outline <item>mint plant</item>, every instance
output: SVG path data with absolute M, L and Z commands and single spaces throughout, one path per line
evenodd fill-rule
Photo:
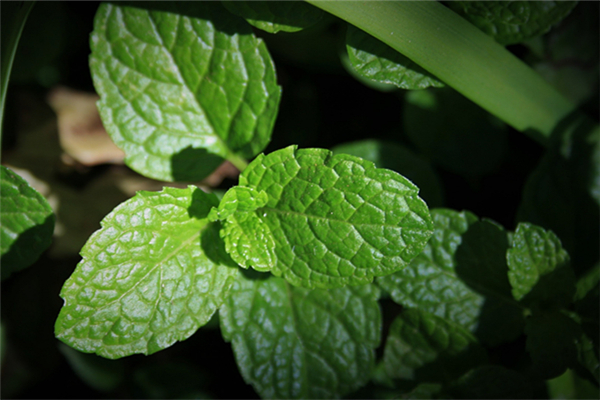
M 68 346 L 63 352 L 94 387 L 108 388 L 91 375 L 78 351 L 114 360 L 138 354 L 150 355 L 176 345 L 217 320 L 224 341 L 230 343 L 240 374 L 261 398 L 339 398 L 348 396 L 430 398 L 545 398 L 561 379 L 581 379 L 573 386 L 582 393 L 598 393 L 600 363 L 598 225 L 600 145 L 599 125 L 503 45 L 527 42 L 547 32 L 577 7 L 576 3 L 480 2 L 309 2 L 232 2 L 104 3 L 98 8 L 90 38 L 90 70 L 99 99 L 98 108 L 107 133 L 126 154 L 125 164 L 145 177 L 174 182 L 194 182 L 205 178 L 226 160 L 240 170 L 238 183 L 222 193 L 204 191 L 197 186 L 140 192 L 111 211 L 81 250 L 81 259 L 59 294 L 64 302 L 55 324 L 55 336 Z M 344 29 L 341 60 L 356 78 L 376 89 L 407 91 L 402 115 L 405 133 L 416 151 L 396 143 L 373 140 L 343 144 L 332 149 L 286 146 L 268 151 L 282 96 L 274 63 L 260 31 L 282 35 L 309 30 L 333 15 Z M 475 182 L 496 170 L 506 152 L 509 128 L 523 132 L 548 149 L 526 185 L 513 230 L 469 211 L 448 209 L 434 165 Z M 41 196 L 27 188 L 22 195 L 36 200 L 4 209 L 13 188 L 23 184 L 2 167 L 2 277 L 27 265 L 47 246 L 54 215 Z M 26 240 L 27 229 L 42 224 L 46 232 L 33 233 L 39 251 L 19 263 L 7 257 L 9 228 L 19 240 Z M 501 361 L 502 348 L 519 348 L 513 364 Z M 9 227 L 14 211 L 20 230 Z

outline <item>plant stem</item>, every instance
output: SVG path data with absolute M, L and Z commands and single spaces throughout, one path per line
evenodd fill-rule
M 230 162 L 241 172 L 243 172 L 246 167 L 248 166 L 248 162 L 243 158 L 239 156 L 232 152 L 230 152 L 227 157 L 226 159 Z
M 305 0 L 310 3 L 354 25 L 387 44 L 421 66 L 477 104 L 515 128 L 528 134 L 545 144 L 559 122 L 577 107 L 566 99 L 532 69 L 491 38 L 454 12 L 435 1 L 337 1 Z
M 0 75 L 0 139 L 2 138 L 3 124 L 3 120 L 6 96 L 10 75 L 19 40 L 24 26 L 28 16 L 35 3 L 34 1 L 8 2 L 3 2 L 2 9 L 2 47 L 0 56 L 1 60 L 0 65 L 1 70 Z

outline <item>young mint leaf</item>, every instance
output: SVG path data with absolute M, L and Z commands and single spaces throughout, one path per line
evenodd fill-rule
M 519 43 L 523 41 L 540 35 L 549 31 L 551 27 L 566 17 L 577 4 L 577 1 L 553 1 L 549 2 L 513 1 L 447 1 L 446 5 L 472 23 L 484 32 L 493 37 L 497 42 L 505 45 Z
M 595 345 L 593 340 L 585 334 L 582 334 L 578 339 L 576 343 L 578 364 L 574 368 L 580 375 L 585 377 L 596 384 L 600 383 L 600 356 L 597 344 Z M 591 379 L 587 378 L 591 376 Z
M 72 275 L 64 284 L 61 295 L 65 302 L 55 325 L 56 337 L 80 351 L 97 354 L 107 358 L 118 358 L 136 353 L 150 354 L 170 346 L 177 341 L 185 340 L 209 320 L 224 299 L 234 279 L 236 268 L 228 266 L 219 258 L 209 258 L 204 246 L 218 247 L 220 243 L 201 244 L 201 239 L 211 228 L 207 215 L 212 207 L 217 205 L 216 197 L 191 186 L 187 189 L 166 188 L 161 192 L 139 192 L 132 198 L 119 206 L 103 219 L 101 229 L 92 235 L 80 253 L 83 258 Z
M 296 286 L 328 288 L 369 283 L 376 276 L 382 276 L 396 271 L 404 267 L 421 252 L 432 232 L 432 221 L 427 206 L 418 196 L 418 188 L 405 178 L 390 170 L 376 168 L 373 163 L 345 154 L 334 155 L 326 149 L 298 149 L 294 145 L 267 155 L 260 155 L 240 174 L 239 185 L 268 193 L 268 203 L 254 212 L 259 219 L 267 225 L 275 240 L 276 262 L 271 270 L 274 275 L 283 277 Z
M 273 63 L 263 42 L 254 36 L 250 27 L 241 19 L 228 12 L 217 2 L 170 2 L 146 4 L 147 9 L 116 3 L 103 3 L 98 10 L 91 39 L 92 52 L 90 66 L 95 86 L 101 98 L 98 105 L 104 125 L 117 145 L 125 151 L 127 165 L 144 175 L 161 180 L 199 180 L 212 172 L 224 157 L 233 161 L 256 156 L 269 142 L 280 99 L 280 88 L 277 84 Z
M 389 378 L 417 383 L 424 382 L 448 382 L 459 377 L 470 369 L 487 362 L 487 356 L 484 349 L 470 332 L 458 324 L 417 309 L 405 308 L 392 324 L 387 339 L 382 362 L 384 370 Z
M 454 398 L 473 399 L 522 399 L 545 398 L 546 391 L 545 382 L 536 377 L 524 374 L 504 367 L 499 365 L 484 365 L 476 368 L 468 372 L 458 380 L 452 383 L 449 392 Z
M 519 223 L 514 235 L 511 248 L 507 252 L 508 275 L 512 288 L 512 292 L 515 299 L 524 301 L 527 305 L 533 302 L 551 303 L 561 306 L 566 306 L 572 302 L 575 291 L 575 276 L 570 266 L 570 261 L 567 252 L 563 249 L 560 241 L 552 231 L 547 231 L 538 226 L 526 223 Z
M 275 241 L 268 227 L 253 211 L 267 204 L 268 198 L 267 194 L 248 187 L 237 186 L 230 189 L 223 197 L 218 208 L 214 208 L 209 215 L 209 219 L 215 219 L 225 220 L 223 229 L 219 232 L 224 241 L 226 250 L 234 261 L 244 268 L 252 267 L 259 271 L 268 271 L 273 267 L 276 261 L 275 246 Z
M 527 335 L 526 347 L 532 358 L 532 366 L 535 372 L 543 379 L 548 379 L 556 377 L 564 373 L 568 367 L 571 367 L 576 364 L 578 352 L 576 344 L 582 333 L 579 325 L 569 317 L 557 311 L 551 311 L 535 314 L 528 319 L 525 328 L 525 332 Z
M 323 14 L 322 10 L 302 1 L 287 1 L 283 2 L 265 1 L 238 1 L 224 0 L 222 2 L 226 9 L 236 15 L 245 19 L 253 26 L 269 33 L 276 33 L 280 31 L 287 32 L 296 32 L 312 26 L 322 18 Z
M 449 209 L 433 209 L 431 213 L 434 224 L 434 232 L 422 253 L 417 256 L 406 268 L 393 274 L 377 278 L 377 283 L 390 294 L 393 300 L 400 305 L 417 308 L 443 318 L 460 324 L 471 331 L 477 326 L 479 317 L 485 298 L 465 284 L 457 275 L 455 270 L 457 262 L 455 255 L 457 248 L 462 244 L 462 236 L 478 219 L 475 215 L 464 211 L 460 213 Z
M 450 171 L 469 177 L 479 177 L 490 173 L 498 167 L 506 150 L 507 144 L 506 126 L 496 118 L 451 88 L 445 88 L 411 91 L 406 93 L 403 114 L 404 127 L 409 138 L 420 151 L 434 163 Z
M 0 201 L 1 205 L 0 218 L 0 234 L 1 280 L 7 279 L 14 272 L 22 270 L 35 262 L 42 253 L 51 243 L 54 229 L 55 217 L 52 209 L 46 199 L 17 174 L 5 166 L 0 166 Z
M 347 24 L 346 46 L 352 68 L 363 76 L 379 83 L 392 84 L 402 89 L 423 89 L 429 87 L 442 87 L 444 84 L 406 57 L 402 55 L 384 43 L 350 24 Z
M 273 276 L 252 278 L 245 270 L 235 282 L 230 295 L 219 311 L 223 337 L 232 344 L 237 363 L 245 381 L 252 385 L 262 398 L 338 398 L 359 388 L 368 381 L 374 364 L 374 349 L 379 345 L 381 326 L 380 310 L 377 301 L 380 291 L 372 284 L 327 290 L 320 289 L 310 290 L 292 286 L 284 280 Z
M 435 171 L 427 161 L 406 147 L 396 143 L 388 141 L 370 140 L 364 140 L 342 144 L 335 147 L 331 150 L 335 154 L 342 153 L 356 156 L 372 162 L 378 167 L 394 170 L 409 179 L 419 187 L 420 191 L 420 195 L 426 202 L 430 208 L 442 206 L 443 200 L 443 195 L 440 181 Z

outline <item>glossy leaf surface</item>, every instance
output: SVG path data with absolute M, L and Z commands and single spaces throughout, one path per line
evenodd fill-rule
M 520 223 L 517 227 L 511 247 L 507 252 L 508 274 L 512 289 L 513 296 L 518 300 L 523 300 L 529 303 L 533 301 L 552 302 L 561 305 L 567 305 L 571 303 L 575 292 L 575 276 L 570 266 L 568 253 L 562 248 L 561 242 L 552 231 L 547 231 L 540 227 L 526 223 Z
M 417 308 L 443 318 L 456 322 L 471 330 L 477 326 L 479 314 L 485 298 L 465 284 L 456 274 L 456 250 L 463 243 L 462 236 L 478 218 L 469 212 L 458 212 L 447 209 L 435 209 L 431 212 L 434 223 L 434 232 L 424 250 L 404 269 L 388 276 L 377 278 L 377 283 L 388 292 L 396 303 L 404 306 Z
M 0 236 L 1 274 L 3 280 L 15 272 L 27 267 L 37 260 L 42 253 L 51 243 L 54 229 L 55 217 L 52 209 L 46 199 L 17 174 L 6 166 L 0 166 L 0 201 L 1 205 L 0 218 Z
M 379 168 L 384 168 L 393 170 L 406 177 L 419 187 L 420 191 L 420 195 L 430 208 L 443 206 L 443 196 L 441 183 L 435 171 L 430 164 L 423 158 L 416 154 L 408 148 L 395 142 L 375 140 L 362 140 L 360 141 L 345 143 L 337 146 L 332 149 L 334 154 L 341 153 L 353 155 L 372 162 Z
M 388 377 L 397 380 L 417 382 L 429 382 L 448 381 L 457 378 L 470 369 L 486 362 L 487 358 L 485 351 L 471 333 L 460 325 L 417 309 L 407 308 L 392 323 L 386 342 L 383 359 L 383 367 Z
M 427 206 L 418 196 L 418 188 L 404 177 L 390 170 L 376 168 L 371 162 L 345 154 L 334 155 L 325 149 L 299 149 L 290 147 L 257 157 L 240 176 L 240 186 L 266 192 L 268 196 L 268 203 L 254 212 L 266 224 L 273 235 L 277 260 L 270 272 L 297 286 L 328 288 L 369 283 L 374 277 L 392 273 L 406 266 L 424 247 L 432 232 L 432 222 Z
M 267 1 L 230 1 L 224 0 L 223 4 L 229 11 L 243 18 L 255 27 L 270 33 L 285 32 L 296 32 L 311 26 L 318 22 L 323 17 L 323 11 L 309 4 L 302 1 L 287 1 L 283 2 Z
M 101 222 L 102 228 L 92 236 L 82 250 L 82 260 L 61 291 L 61 296 L 65 301 L 55 325 L 56 336 L 64 342 L 81 351 L 100 355 L 109 358 L 118 358 L 136 353 L 151 354 L 189 337 L 201 326 L 207 323 L 225 298 L 233 281 L 236 268 L 228 266 L 212 251 L 205 251 L 206 247 L 219 248 L 218 236 L 212 234 L 210 243 L 200 243 L 213 230 L 207 218 L 209 210 L 218 203 L 216 197 L 191 186 L 187 189 L 166 188 L 161 192 L 141 192 L 115 209 Z
M 367 382 L 374 364 L 374 350 L 380 342 L 381 316 L 377 300 L 380 293 L 374 285 L 367 285 L 326 290 L 320 289 L 310 290 L 292 286 L 280 278 L 243 272 L 234 284 L 230 296 L 220 310 L 221 327 L 224 339 L 232 343 L 237 363 L 245 381 L 252 385 L 262 398 L 338 398 L 355 390 Z
M 445 85 L 409 59 L 376 38 L 349 24 L 347 28 L 346 41 L 346 47 L 352 67 L 360 74 L 379 83 L 392 84 L 402 89 L 423 89 L 429 87 L 441 87 Z
M 276 82 L 274 66 L 264 43 L 253 35 L 250 27 L 241 19 L 228 12 L 217 2 L 146 3 L 148 9 L 114 3 L 103 3 L 96 14 L 94 31 L 91 37 L 92 52 L 90 65 L 96 89 L 101 97 L 99 107 L 104 125 L 117 145 L 126 152 L 126 164 L 146 176 L 163 180 L 200 180 L 209 174 L 226 158 L 234 161 L 240 157 L 252 157 L 262 150 L 269 141 L 279 103 L 280 89 Z

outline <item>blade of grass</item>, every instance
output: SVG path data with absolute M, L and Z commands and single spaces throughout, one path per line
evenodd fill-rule
M 36 1 L 3 2 L 1 12 L 2 28 L 2 46 L 0 56 L 1 61 L 0 66 L 1 70 L 0 74 L 0 139 L 2 138 L 3 116 L 4 116 L 5 102 L 9 79 L 16 51 L 21 35 L 24 26 L 28 16 Z
M 435 1 L 369 1 L 365 2 L 306 0 L 310 3 L 354 25 L 382 41 L 412 60 L 480 106 L 515 128 L 530 135 L 542 143 L 546 143 L 557 124 L 577 107 L 566 99 L 534 71 L 491 38 L 454 12 Z

